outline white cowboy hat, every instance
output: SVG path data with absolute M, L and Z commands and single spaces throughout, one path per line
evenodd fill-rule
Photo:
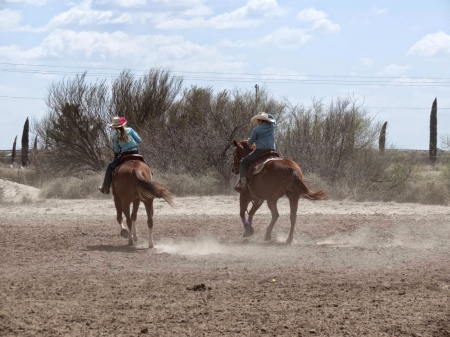
M 112 117 L 112 123 L 108 126 L 115 128 L 124 126 L 128 123 L 127 122 L 125 118 L 126 117 Z
M 272 123 L 274 122 L 274 119 L 269 118 L 267 113 L 263 112 L 259 112 L 259 113 L 251 118 L 251 122 L 252 124 L 256 124 L 257 122 L 257 120 L 263 120 Z

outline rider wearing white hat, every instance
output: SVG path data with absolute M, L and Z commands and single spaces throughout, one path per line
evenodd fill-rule
M 256 149 L 240 160 L 240 183 L 237 188 L 244 191 L 247 187 L 246 175 L 248 168 L 251 164 L 255 162 L 266 152 L 271 151 L 275 151 L 276 148 L 275 143 L 275 134 L 276 120 L 272 115 L 264 112 L 259 112 L 258 114 L 251 118 L 251 123 L 256 125 L 252 132 L 248 142 L 249 147 L 255 143 Z

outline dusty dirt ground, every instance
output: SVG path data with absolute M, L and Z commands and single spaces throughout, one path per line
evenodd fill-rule
M 0 336 L 349 336 L 450 336 L 450 207 L 387 203 L 358 203 L 346 201 L 300 202 L 297 225 L 293 245 L 284 244 L 289 228 L 288 200 L 282 198 L 279 203 L 280 217 L 273 231 L 273 242 L 264 242 L 264 233 L 269 221 L 269 213 L 265 203 L 254 218 L 255 235 L 248 240 L 242 239 L 237 196 L 175 198 L 177 208 L 172 208 L 161 200 L 155 200 L 154 249 L 147 249 L 148 237 L 144 207 L 139 210 L 137 228 L 140 239 L 135 247 L 128 247 L 126 239 L 120 237 L 112 199 L 96 200 L 38 200 L 34 190 L 9 193 L 1 205 L 0 230 Z M 19 194 L 30 193 L 25 201 Z

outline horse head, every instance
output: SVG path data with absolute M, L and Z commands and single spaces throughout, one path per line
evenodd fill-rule
M 235 140 L 233 140 L 233 145 L 234 143 L 235 148 L 233 156 L 234 159 L 232 168 L 232 172 L 235 174 L 239 174 L 239 172 L 240 160 L 254 150 L 254 147 L 248 145 L 247 140 L 240 140 L 242 141 L 238 142 Z

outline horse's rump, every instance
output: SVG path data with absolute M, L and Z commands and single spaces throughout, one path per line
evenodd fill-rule
M 313 192 L 304 180 L 302 172 L 299 166 L 294 161 L 284 158 L 283 159 L 275 160 L 267 162 L 261 172 L 256 175 L 252 176 L 251 189 L 255 191 L 262 191 L 267 190 L 267 194 L 278 194 L 282 195 L 289 192 L 293 192 L 311 200 L 327 200 L 326 192 L 322 191 Z
M 152 180 L 152 173 L 150 167 L 144 162 L 140 160 L 136 160 L 134 161 L 127 161 L 123 163 L 114 171 L 113 182 L 113 194 L 122 200 L 129 202 L 137 198 L 144 202 L 156 197 L 157 198 L 162 198 L 168 202 L 173 207 L 173 196 L 165 185 L 161 183 Z

